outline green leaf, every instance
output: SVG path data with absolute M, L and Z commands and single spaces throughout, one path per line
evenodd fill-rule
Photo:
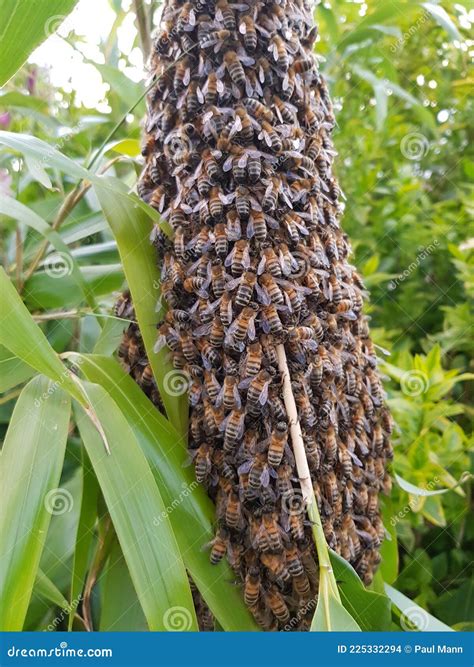
M 177 374 L 170 361 L 167 351 L 163 348 L 158 354 L 153 350 L 157 338 L 156 325 L 160 317 L 157 306 L 160 296 L 160 275 L 156 261 L 156 253 L 149 239 L 152 226 L 149 218 L 133 199 L 120 193 L 114 185 L 114 179 L 102 177 L 94 187 L 102 208 L 116 239 L 128 285 L 131 292 L 136 315 L 149 361 L 153 371 L 166 412 L 171 422 L 181 434 L 187 433 L 188 400 L 183 390 L 179 396 L 170 392 L 169 386 Z
M 182 558 L 166 512 L 166 508 L 145 457 L 128 422 L 108 393 L 101 387 L 85 382 L 85 388 L 110 444 L 110 456 L 106 453 L 97 432 L 81 410 L 77 411 L 76 418 L 80 433 L 95 472 L 130 572 L 131 577 L 151 631 L 170 630 L 167 620 L 172 612 L 178 608 L 186 622 L 184 627 L 188 630 L 197 629 L 191 592 Z M 158 524 L 155 519 L 159 516 L 165 516 Z
M 391 624 L 391 606 L 390 601 L 386 596 L 374 591 L 367 590 L 351 565 L 335 552 L 331 551 L 330 556 L 343 605 L 363 631 L 389 631 Z
M 133 81 L 117 68 L 110 65 L 96 63 L 92 61 L 88 61 L 99 71 L 105 82 L 109 84 L 111 91 L 116 94 L 123 105 L 123 110 L 126 111 L 133 106 L 135 102 L 143 96 L 144 87 L 142 83 L 136 83 Z M 135 110 L 135 113 L 141 117 L 145 112 L 145 103 L 143 99 Z
M 75 609 L 82 593 L 89 562 L 89 553 L 94 535 L 94 528 L 97 517 L 97 504 L 99 493 L 99 487 L 98 482 L 85 449 L 81 447 L 82 477 L 81 506 L 75 544 L 72 573 L 70 595 L 71 608 Z M 75 614 L 70 614 L 68 629 L 71 630 Z
M 394 475 L 397 482 L 400 487 L 405 491 L 412 495 L 424 497 L 429 497 L 447 493 L 453 489 L 453 487 L 443 489 L 433 490 L 426 489 L 422 488 L 416 486 L 404 479 L 396 473 Z M 459 484 L 463 483 L 469 479 L 469 476 L 464 475 L 458 483 Z
M 3 144 L 14 150 L 19 152 L 43 165 L 58 169 L 72 177 L 80 180 L 90 178 L 90 173 L 76 162 L 67 157 L 55 148 L 43 141 L 30 135 L 0 131 L 0 144 Z
M 65 609 L 70 605 L 61 592 L 46 574 L 39 567 L 38 569 L 36 579 L 34 586 L 34 593 L 48 602 L 63 609 Z
M 360 631 L 361 629 L 354 619 L 330 589 L 330 585 L 328 579 L 328 575 L 321 574 L 319 587 L 317 608 L 313 618 L 310 630 L 313 632 L 349 632 Z
M 384 525 L 388 534 L 383 541 L 380 550 L 382 560 L 380 568 L 385 582 L 392 584 L 396 579 L 398 575 L 399 561 L 398 547 L 396 527 L 396 517 L 394 508 L 391 499 L 384 497 L 382 501 L 382 513 Z
M 10 350 L 14 354 L 33 368 L 53 380 L 59 386 L 66 390 L 84 405 L 84 396 L 73 380 L 69 371 L 64 366 L 41 330 L 33 320 L 28 310 L 22 302 L 16 290 L 6 275 L 4 269 L 0 266 L 0 301 L 7 315 L 3 317 L 2 324 L 0 328 L 0 343 Z
M 99 630 L 111 632 L 128 631 L 138 632 L 147 630 L 146 620 L 136 593 L 124 558 L 119 545 L 116 541 L 111 550 L 107 565 L 101 579 L 101 609 Z
M 0 393 L 3 393 L 31 378 L 34 373 L 33 369 L 15 356 L 6 348 L 0 344 Z
M 93 352 L 100 355 L 111 355 L 116 351 L 120 344 L 124 331 L 128 325 L 126 321 L 112 318 L 107 318 L 100 335 L 95 344 Z
M 83 292 L 78 286 L 76 280 L 70 275 L 63 275 L 60 279 L 51 272 L 38 271 L 25 283 L 23 291 L 25 303 L 32 310 L 46 310 L 77 306 L 84 301 Z M 119 290 L 123 283 L 123 275 L 122 264 L 111 264 L 82 266 L 80 270 L 87 289 L 93 298 Z M 61 272 L 62 266 L 60 257 L 57 264 L 53 255 L 51 261 Z
M 453 21 L 445 9 L 441 5 L 428 2 L 423 2 L 421 4 L 437 23 L 445 30 L 452 40 L 462 42 L 463 38 Z
M 401 624 L 404 630 L 409 630 L 413 626 L 417 631 L 439 632 L 453 631 L 451 627 L 447 626 L 411 600 L 388 584 L 385 584 L 385 589 L 388 596 L 392 601 L 395 606 L 401 613 Z
M 233 583 L 235 576 L 225 561 L 216 566 L 209 564 L 209 554 L 201 548 L 214 538 L 215 508 L 202 486 L 196 482 L 193 469 L 189 464 L 188 456 L 185 446 L 180 446 L 180 439 L 176 431 L 114 359 L 92 355 L 74 355 L 73 359 L 81 360 L 81 371 L 88 380 L 100 384 L 119 407 L 130 425 L 151 467 L 166 506 L 172 509 L 168 514 L 187 569 L 214 615 L 226 631 L 246 631 L 259 629 L 243 601 L 241 592 Z
M 52 513 L 68 510 L 69 496 L 58 487 L 64 458 L 70 415 L 70 402 L 68 397 L 50 381 L 40 376 L 31 380 L 21 393 L 14 410 L 2 452 L 0 464 L 2 483 L 2 504 L 0 518 L 0 533 L 2 537 L 0 548 L 0 579 L 2 594 L 2 606 L 1 625 L 3 631 L 18 631 L 22 629 L 38 570 L 40 558 Z
M 41 218 L 33 211 L 21 203 L 9 197 L 0 194 L 0 213 L 12 218 L 30 227 L 36 231 L 49 241 L 59 254 L 53 264 L 49 264 L 50 276 L 58 280 L 70 274 L 86 299 L 91 308 L 95 308 L 95 302 L 92 293 L 82 275 L 78 265 L 71 252 L 58 233 L 54 230 Z
M 0 41 L 2 45 L 2 56 L 0 60 L 0 86 L 4 85 L 24 63 L 37 46 L 55 32 L 61 21 L 72 11 L 78 0 L 50 0 L 46 2 L 39 0 L 3 0 L 0 15 Z

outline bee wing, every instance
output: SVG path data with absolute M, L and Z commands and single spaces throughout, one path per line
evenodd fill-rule
M 238 384 L 238 388 L 241 389 L 247 389 L 249 386 L 252 380 L 252 377 L 248 377 L 243 380 Z
M 231 170 L 233 162 L 233 157 L 231 154 L 226 160 L 224 163 L 222 168 L 224 172 L 227 172 Z
M 250 340 L 254 340 L 256 336 L 255 325 L 255 318 L 251 318 L 253 319 L 249 322 L 248 329 L 248 336 Z
M 153 350 L 156 354 L 157 353 L 167 345 L 166 341 L 166 337 L 164 335 L 160 335 L 157 340 L 154 346 Z
M 258 283 L 257 281 L 255 284 L 256 294 L 257 292 L 257 298 L 260 303 L 264 305 L 270 305 L 271 301 L 271 299 L 266 289 L 261 287 Z
M 258 275 L 260 275 L 264 272 L 266 263 L 266 258 L 264 254 L 258 265 L 257 272 Z
M 248 473 L 253 465 L 253 461 L 252 460 L 248 460 L 239 466 L 237 472 L 239 475 Z
M 245 35 L 247 32 L 247 27 L 245 23 L 246 22 L 241 22 L 239 26 L 239 32 L 240 34 Z
M 234 290 L 241 282 L 242 278 L 242 276 L 240 276 L 236 278 L 231 280 L 226 283 L 226 289 L 230 291 Z
M 225 391 L 225 389 L 224 384 L 223 384 L 216 398 L 215 404 L 218 408 L 222 404 Z
M 261 483 L 264 488 L 268 487 L 270 482 L 270 474 L 268 466 L 265 466 L 260 476 L 260 481 Z
M 237 385 L 234 385 L 233 392 L 234 399 L 236 407 L 239 409 L 241 408 L 242 404 L 241 398 L 238 390 Z
M 255 232 L 253 220 L 251 217 L 247 224 L 247 231 L 246 229 L 247 234 L 247 238 L 250 239 L 254 236 Z
M 225 267 L 229 267 L 231 265 L 236 252 L 236 248 L 234 247 L 230 253 L 227 256 L 224 263 Z
M 206 336 L 209 334 L 212 327 L 212 323 L 208 323 L 199 327 L 193 331 L 193 337 L 199 337 Z
M 263 388 L 260 394 L 258 401 L 262 406 L 265 405 L 268 400 L 268 390 L 270 382 L 271 381 L 269 381 L 265 383 Z
M 219 425 L 218 429 L 220 432 L 224 432 L 227 426 L 227 424 L 229 420 L 230 414 L 225 417 Z

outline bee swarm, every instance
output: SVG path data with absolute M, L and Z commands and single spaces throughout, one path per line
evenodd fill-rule
M 318 585 L 317 559 L 309 525 L 304 515 L 274 345 L 284 343 L 314 488 L 328 545 L 350 562 L 365 582 L 370 582 L 380 560 L 379 547 L 384 535 L 379 506 L 379 492 L 391 489 L 386 465 L 392 454 L 390 442 L 391 423 L 376 368 L 376 357 L 362 310 L 364 289 L 360 276 L 348 262 L 349 244 L 339 225 L 340 191 L 331 170 L 335 153 L 330 136 L 335 121 L 326 86 L 312 52 L 317 30 L 312 26 L 311 3 L 300 0 L 230 2 L 170 0 L 164 4 L 160 31 L 156 36 L 151 64 L 156 83 L 149 96 L 145 149 L 146 165 L 139 184 L 139 193 L 173 228 L 172 242 L 157 227 L 153 236 L 162 269 L 162 293 L 169 310 L 160 326 L 157 347 L 169 346 L 175 367 L 189 377 L 190 417 L 189 443 L 198 481 L 205 484 L 216 505 L 217 529 L 209 557 L 214 564 L 226 555 L 242 586 L 244 598 L 258 623 L 267 630 L 308 629 Z M 154 392 L 146 365 L 133 373 L 138 381 L 146 374 L 147 392 Z M 132 370 L 135 362 L 122 350 Z

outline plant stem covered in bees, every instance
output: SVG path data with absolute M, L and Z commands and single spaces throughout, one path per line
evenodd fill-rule
M 227 557 L 241 584 L 243 597 L 260 625 L 267 630 L 308 629 L 318 585 L 317 558 L 305 512 L 289 439 L 289 421 L 282 395 L 282 382 L 275 346 L 283 343 L 312 479 L 327 543 L 353 565 L 363 580 L 369 583 L 380 560 L 379 547 L 384 533 L 379 506 L 379 493 L 391 487 L 386 465 L 392 454 L 390 442 L 391 419 L 384 405 L 374 350 L 363 311 L 363 281 L 348 261 L 349 244 L 340 227 L 341 193 L 331 170 L 335 153 L 330 136 L 335 121 L 327 89 L 312 51 L 316 35 L 310 3 L 302 0 L 228 2 L 223 0 L 166 1 L 151 60 L 151 73 L 156 82 L 149 96 L 144 154 L 146 161 L 138 192 L 174 229 L 171 241 L 157 227 L 153 234 L 162 273 L 162 293 L 169 310 L 159 327 L 157 347 L 167 346 L 176 368 L 183 369 L 190 379 L 190 447 L 198 481 L 205 484 L 216 505 L 216 535 L 209 549 L 213 564 Z

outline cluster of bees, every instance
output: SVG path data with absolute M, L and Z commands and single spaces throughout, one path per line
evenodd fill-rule
M 174 364 L 189 380 L 190 420 L 189 444 L 197 480 L 205 484 L 216 505 L 217 525 L 209 555 L 214 564 L 226 555 L 242 587 L 244 600 L 264 630 L 308 629 L 318 588 L 318 567 L 310 526 L 303 510 L 275 346 L 284 344 L 314 488 L 328 545 L 351 563 L 364 581 L 369 583 L 380 560 L 379 547 L 384 535 L 378 495 L 391 489 L 386 463 L 391 457 L 391 424 L 376 367 L 376 354 L 362 310 L 364 293 L 363 281 L 348 261 L 349 244 L 339 225 L 341 194 L 331 169 L 335 153 L 330 136 L 335 121 L 328 92 L 312 52 L 317 30 L 312 26 L 311 3 L 301 0 L 230 2 L 223 0 L 185 2 L 166 1 L 151 63 L 155 84 L 150 94 L 144 151 L 146 165 L 139 184 L 139 194 L 167 220 L 174 232 L 171 240 L 157 227 L 152 236 L 161 265 L 162 293 L 169 310 L 159 326 L 156 349 L 168 347 Z M 156 388 L 133 324 L 120 351 L 135 378 L 157 403 Z

